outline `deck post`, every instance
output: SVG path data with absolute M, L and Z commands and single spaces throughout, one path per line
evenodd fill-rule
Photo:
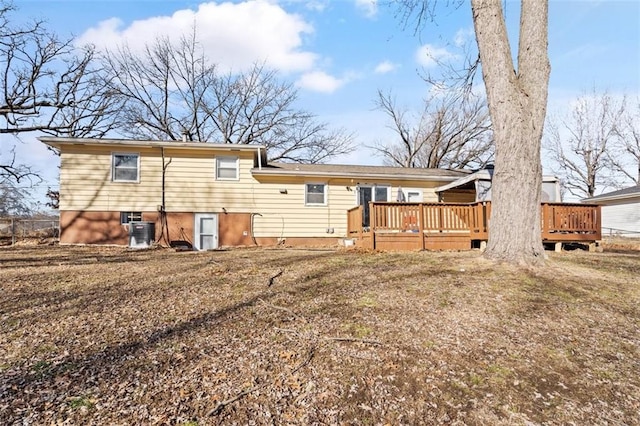
M 425 242 L 424 223 L 423 219 L 424 215 L 424 209 L 425 207 L 423 203 L 420 203 L 419 208 L 418 215 L 417 220 L 418 218 L 418 231 L 420 236 L 421 246 L 421 250 L 425 251 Z
M 555 245 L 555 252 L 562 252 L 562 242 L 556 242 Z
M 543 203 L 542 206 L 542 238 L 543 240 L 549 238 L 549 230 L 551 227 L 550 222 L 551 224 L 550 211 L 549 204 L 547 203 Z M 557 248 L 556 251 L 558 251 Z
M 376 222 L 375 221 L 376 219 L 375 214 L 374 203 L 370 201 L 369 204 L 369 231 L 371 235 L 371 249 L 375 251 L 376 245 L 376 240 L 375 242 L 376 237 L 375 226 L 374 226 Z
M 364 211 L 361 205 L 358 209 L 359 213 L 358 232 L 358 238 L 362 245 L 363 242 L 363 217 Z
M 602 220 L 601 213 L 601 206 L 597 204 L 596 209 L 596 222 L 595 226 L 597 231 L 596 237 L 597 241 L 602 239 L 601 230 L 601 218 Z

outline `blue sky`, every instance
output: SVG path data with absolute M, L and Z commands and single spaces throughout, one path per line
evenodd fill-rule
M 208 55 L 224 69 L 240 69 L 258 61 L 265 61 L 298 87 L 299 107 L 315 113 L 320 120 L 356 133 L 356 144 L 363 147 L 353 154 L 334 160 L 339 163 L 381 164 L 381 159 L 364 147 L 393 138 L 385 114 L 373 108 L 377 90 L 393 93 L 401 106 L 417 108 L 428 94 L 428 88 L 419 74 L 426 72 L 436 72 L 433 57 L 455 57 L 460 54 L 455 41 L 473 36 L 469 5 L 465 3 L 458 9 L 442 8 L 434 21 L 416 36 L 411 28 L 404 30 L 394 15 L 395 10 L 371 0 L 308 0 L 205 2 L 169 0 L 17 0 L 19 19 L 44 18 L 50 27 L 62 36 L 74 34 L 80 42 L 93 43 L 100 47 L 112 48 L 126 40 L 131 47 L 142 46 L 158 35 L 178 36 L 182 32 L 189 32 L 194 22 Z M 593 89 L 636 98 L 640 95 L 640 0 L 550 0 L 549 51 L 552 69 L 549 91 L 549 111 L 566 110 L 578 96 Z M 33 164 L 42 174 L 46 183 L 56 185 L 56 159 L 30 135 L 26 135 L 17 150 L 22 162 Z M 506 0 L 505 7 L 510 36 L 516 41 L 520 2 Z M 7 151 L 4 139 L 1 153 Z

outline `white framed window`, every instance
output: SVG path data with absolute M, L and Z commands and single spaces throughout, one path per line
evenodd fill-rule
M 112 153 L 112 181 L 117 182 L 139 182 L 140 174 L 140 169 L 139 165 L 140 161 L 140 157 L 138 153 Z
M 121 224 L 127 224 L 134 221 L 141 221 L 142 219 L 142 212 L 121 212 L 120 214 Z
M 375 184 L 371 185 L 367 184 L 358 185 L 356 192 L 356 201 L 358 205 L 368 205 L 369 202 L 386 202 L 390 200 L 389 196 L 391 187 L 388 185 L 379 185 Z
M 374 201 L 380 202 L 384 202 L 389 201 L 389 193 L 390 187 L 388 186 L 381 186 L 377 185 L 374 187 L 375 191 L 375 196 Z
M 327 191 L 326 184 L 322 183 L 305 183 L 305 205 L 327 205 Z
M 220 157 L 216 157 L 216 169 L 215 174 L 216 180 L 239 180 L 239 158 L 236 156 L 222 156 Z
M 423 202 L 423 194 L 421 190 L 415 189 L 416 190 L 412 189 L 407 191 L 407 201 L 410 202 Z

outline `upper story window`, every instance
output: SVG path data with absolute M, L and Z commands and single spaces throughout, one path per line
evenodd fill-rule
M 239 180 L 239 158 L 234 156 L 224 156 L 222 157 L 216 157 L 216 173 L 215 175 L 217 180 Z
M 326 205 L 326 185 L 318 183 L 307 183 L 305 186 L 305 205 Z
M 112 180 L 115 182 L 139 182 L 139 154 L 135 153 L 114 153 L 112 156 Z

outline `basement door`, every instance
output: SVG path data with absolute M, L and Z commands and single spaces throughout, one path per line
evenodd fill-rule
M 194 236 L 195 246 L 194 244 L 196 250 L 209 250 L 218 248 L 218 215 L 211 213 L 197 213 L 195 216 Z

